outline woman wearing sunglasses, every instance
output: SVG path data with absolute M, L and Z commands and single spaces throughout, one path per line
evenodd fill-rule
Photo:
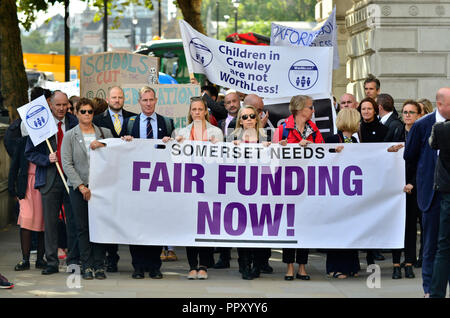
M 213 143 L 220 141 L 223 141 L 223 134 L 221 130 L 209 123 L 209 114 L 206 106 L 201 97 L 192 97 L 190 101 L 190 106 L 188 116 L 188 126 L 180 129 L 176 133 L 175 141 L 182 142 L 185 140 L 200 141 L 209 141 Z M 213 256 L 214 248 L 212 247 L 192 247 L 187 246 L 186 251 L 187 257 L 190 268 L 187 278 L 190 280 L 198 279 L 203 280 L 208 278 L 207 268 L 215 264 Z M 165 137 L 161 141 L 166 142 L 171 138 Z
M 289 109 L 292 115 L 286 119 L 285 123 L 279 126 L 275 132 L 272 142 L 277 142 L 284 146 L 288 143 L 297 143 L 301 146 L 305 147 L 309 144 L 314 143 L 324 143 L 324 140 L 317 126 L 311 121 L 314 111 L 313 101 L 311 97 L 303 95 L 293 96 L 290 102 Z M 287 272 L 284 279 L 290 281 L 294 280 L 294 260 L 299 266 L 298 271 L 295 277 L 301 280 L 310 280 L 310 276 L 306 273 L 306 266 L 308 259 L 309 249 L 297 249 L 285 248 L 283 251 L 283 262 L 287 264 Z
M 416 262 L 416 246 L 417 228 L 416 230 L 417 219 L 421 220 L 421 213 L 417 204 L 416 177 L 415 165 L 408 161 L 405 162 L 406 172 L 406 185 L 403 190 L 406 194 L 406 211 L 405 234 L 405 240 L 404 249 L 399 249 L 393 250 L 393 270 L 392 279 L 401 279 L 402 277 L 400 260 L 402 251 L 404 251 L 405 263 L 404 269 L 406 278 L 414 278 L 413 266 Z M 406 100 L 402 107 L 402 117 L 404 124 L 404 139 L 405 141 L 410 130 L 413 125 L 421 116 L 422 110 L 420 104 L 413 100 Z
M 264 147 L 270 145 L 270 142 L 267 142 L 267 136 L 262 128 L 259 114 L 255 107 L 248 105 L 244 105 L 238 112 L 236 119 L 236 126 L 234 131 L 227 136 L 227 141 L 232 142 L 236 145 L 243 143 L 263 143 Z M 255 248 L 237 248 L 238 256 L 239 269 L 242 275 L 242 279 L 247 280 L 251 280 L 260 276 L 261 268 L 265 262 L 267 252 L 265 249 Z
M 89 165 L 90 151 L 106 145 L 98 141 L 99 139 L 114 138 L 109 129 L 97 127 L 92 123 L 94 115 L 94 108 L 91 100 L 82 97 L 75 107 L 79 124 L 65 134 L 63 139 L 61 152 L 63 169 L 68 178 L 68 182 L 70 193 L 71 204 L 77 220 L 80 255 L 82 266 L 83 279 L 102 279 L 106 278 L 103 268 L 105 256 L 105 251 L 103 245 L 90 242 L 89 236 L 88 213 L 88 202 L 91 196 L 91 192 L 89 188 Z

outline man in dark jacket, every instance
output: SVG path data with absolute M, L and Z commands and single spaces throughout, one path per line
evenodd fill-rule
M 385 142 L 400 142 L 404 141 L 404 128 L 403 123 L 399 120 L 397 112 L 395 111 L 394 102 L 393 98 L 388 94 L 379 94 L 376 101 L 379 107 L 380 122 L 387 127 L 388 127 L 388 131 L 384 139 Z
M 438 247 L 435 259 L 432 277 L 431 290 L 430 298 L 445 298 L 446 292 L 446 286 L 450 279 L 450 120 L 450 88 L 443 88 L 437 94 L 441 94 L 440 99 L 440 112 L 447 122 L 436 123 L 433 127 L 431 135 L 429 139 L 430 148 L 439 150 L 439 155 L 436 163 L 434 185 L 435 190 L 441 192 L 440 221 L 439 226 Z
M 66 217 L 68 246 L 69 252 L 67 260 L 68 265 L 79 263 L 79 254 L 76 223 L 71 206 L 69 197 L 61 177 L 57 172 L 56 161 L 62 166 L 60 160 L 60 149 L 64 133 L 74 127 L 78 124 L 78 119 L 73 115 L 66 113 L 70 104 L 67 95 L 58 90 L 54 91 L 50 99 L 50 108 L 58 128 L 58 133 L 50 138 L 48 138 L 54 152 L 50 153 L 45 141 L 35 147 L 29 137 L 25 150 L 25 157 L 36 165 L 35 187 L 41 191 L 44 216 L 45 234 L 45 253 L 47 261 L 47 266 L 41 273 L 47 275 L 59 272 L 58 247 L 58 217 L 63 204 Z

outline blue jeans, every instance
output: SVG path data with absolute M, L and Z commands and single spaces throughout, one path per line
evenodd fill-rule
M 431 288 L 431 297 L 436 298 L 445 298 L 447 282 L 450 282 L 450 193 L 442 193 L 441 207 L 440 212 L 439 237 L 438 242 L 438 249 L 436 255 L 434 264 Z

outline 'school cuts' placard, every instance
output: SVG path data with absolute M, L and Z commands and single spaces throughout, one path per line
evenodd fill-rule
M 334 152 L 335 144 L 316 144 L 305 147 L 290 145 L 283 147 L 277 144 L 266 147 L 260 144 L 209 143 L 188 141 L 163 143 L 156 140 L 138 139 L 128 142 L 116 139 L 107 139 L 108 145 L 91 153 L 90 176 L 91 199 L 89 205 L 90 239 L 95 242 L 141 245 L 306 248 L 403 248 L 405 220 L 404 169 L 403 150 L 396 153 L 387 152 L 388 143 L 366 144 L 345 144 L 342 153 Z

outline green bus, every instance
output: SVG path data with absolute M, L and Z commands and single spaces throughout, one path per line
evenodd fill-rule
M 135 53 L 151 56 L 160 57 L 160 72 L 167 74 L 176 79 L 178 83 L 190 83 L 190 79 L 183 47 L 183 43 L 181 39 L 169 39 L 165 40 L 153 40 L 139 46 Z M 204 75 L 196 74 L 195 76 L 202 86 L 205 78 Z

